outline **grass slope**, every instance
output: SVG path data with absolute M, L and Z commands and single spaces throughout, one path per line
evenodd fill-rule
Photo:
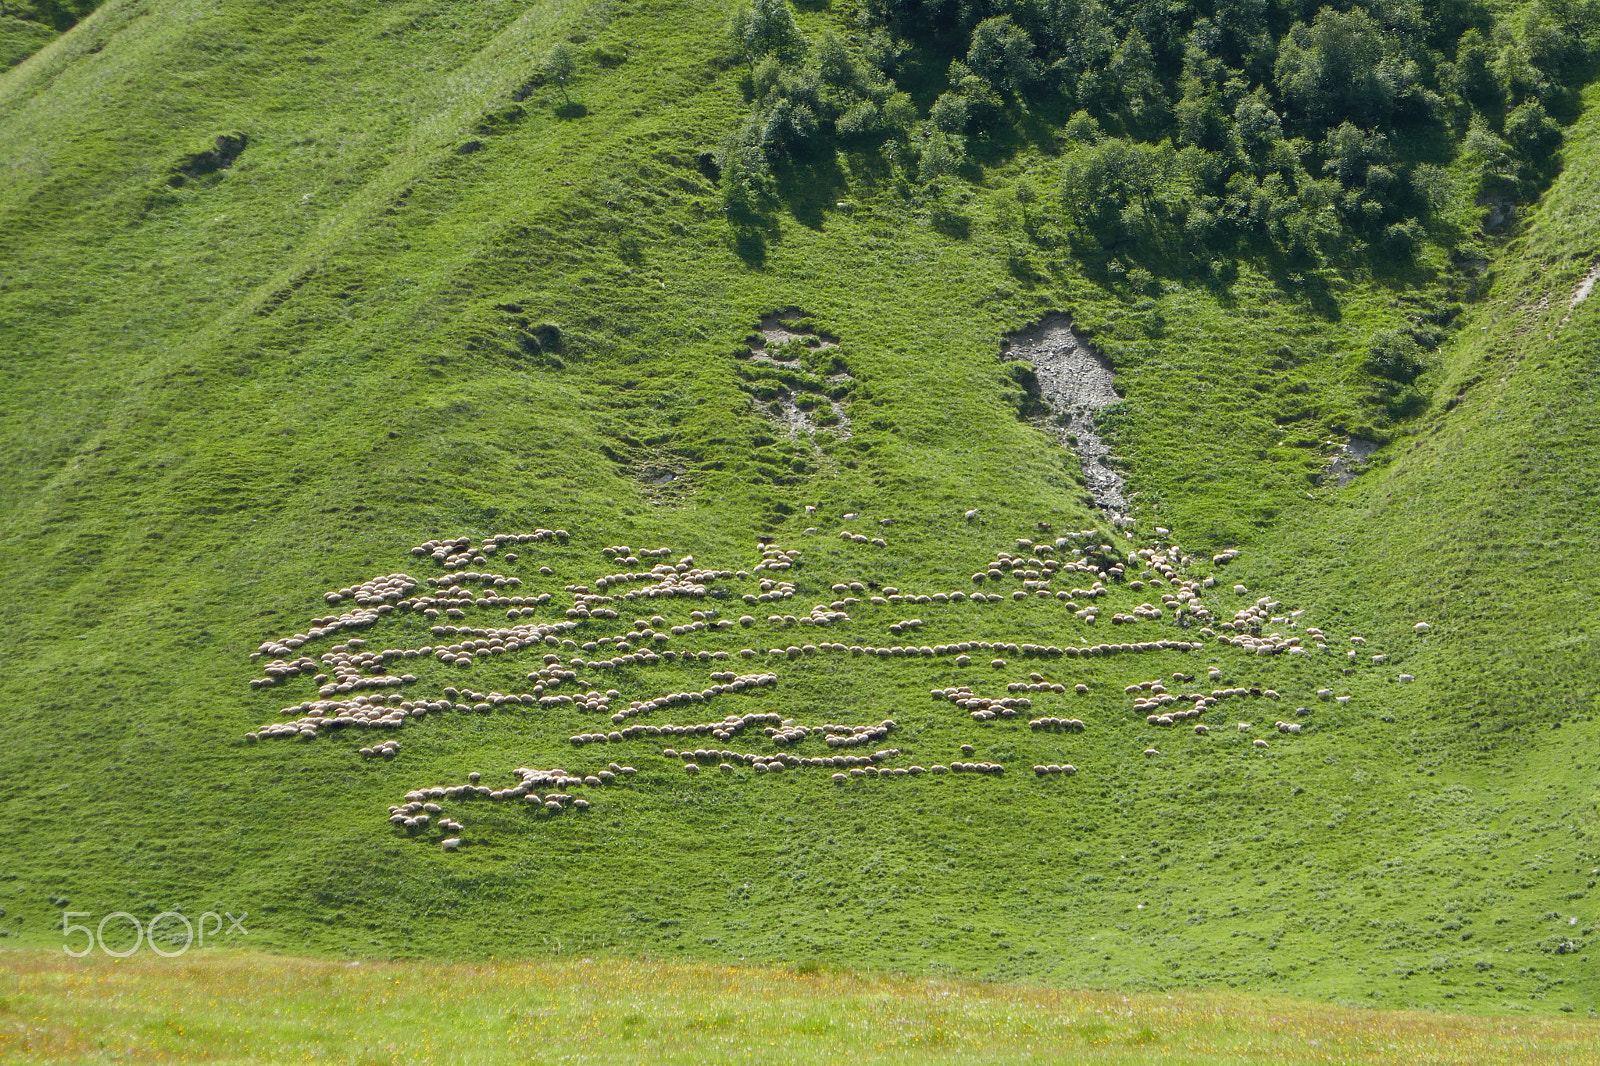
M 720 65 L 721 5 L 674 0 L 537 6 L 334 3 L 310 9 L 114 2 L 0 81 L 0 322 L 8 396 L 0 417 L 0 573 L 15 620 L 0 633 L 0 765 L 14 782 L 0 809 L 27 837 L 0 882 L 0 927 L 29 943 L 55 945 L 63 911 L 250 910 L 256 947 L 372 957 L 600 952 L 843 963 L 1108 988 L 1225 987 L 1391 1005 L 1582 1011 L 1600 992 L 1584 964 L 1593 934 L 1594 728 L 1592 359 L 1600 304 L 1564 305 L 1597 253 L 1595 110 L 1571 134 L 1570 162 L 1434 375 L 1434 412 L 1347 489 L 1313 486 L 1334 430 L 1348 421 L 1366 336 L 1450 295 L 1453 277 L 1356 278 L 1312 299 L 1245 265 L 1224 292 L 1170 280 L 1152 296 L 1060 263 L 1032 282 L 1005 268 L 1016 182 L 1049 182 L 1051 160 L 1025 157 L 970 193 L 966 239 L 937 230 L 861 160 L 845 159 L 854 209 L 805 203 L 758 247 L 733 248 L 697 159 L 740 114 L 737 76 Z M 1246 545 L 1230 573 L 1336 633 L 1363 632 L 1395 658 L 1346 678 L 1338 661 L 1244 660 L 1232 650 L 1056 663 L 1051 680 L 1088 680 L 1096 694 L 1061 706 L 1093 727 L 1070 742 L 1008 721 L 978 727 L 926 695 L 966 677 L 953 666 L 808 659 L 779 667 L 785 685 L 751 703 L 810 721 L 899 719 L 920 762 L 947 760 L 963 740 L 1012 767 L 1001 781 L 925 779 L 843 791 L 811 774 L 692 781 L 641 743 L 635 786 L 608 791 L 589 816 L 537 822 L 497 806 L 472 815 L 470 848 L 452 856 L 390 832 L 383 810 L 411 786 L 592 757 L 566 747 L 573 720 L 456 714 L 404 729 L 397 761 L 363 762 L 354 737 L 246 746 L 240 737 L 309 690 L 249 690 L 249 651 L 325 612 L 321 592 L 415 565 L 405 549 L 429 537 L 566 526 L 572 544 L 528 554 L 558 570 L 552 589 L 606 572 L 603 544 L 666 545 L 714 566 L 750 567 L 758 532 L 805 552 L 796 606 L 827 600 L 836 579 L 949 589 L 1044 518 L 1067 530 L 1093 523 L 1072 458 L 1017 416 L 1018 390 L 995 358 L 1000 335 L 1051 308 L 1069 309 L 1108 349 L 1127 397 L 1113 429 L 1145 511 L 1197 550 Z M 1117 687 L 1214 662 L 1243 683 L 1348 689 L 1353 709 L 1261 757 L 1235 738 L 1143 759 L 1152 735 Z M 837 337 L 854 379 L 851 438 L 791 442 L 752 409 L 733 349 L 762 313 L 792 304 Z M 887 554 L 804 534 L 800 504 L 898 517 Z M 1006 603 L 990 640 L 1104 640 L 1049 605 Z M 584 58 L 572 105 L 530 80 L 547 49 L 567 39 Z M 706 668 L 675 664 L 624 678 L 627 699 L 705 683 Z M 933 641 L 976 635 L 977 610 L 919 607 Z M 232 166 L 171 183 L 224 133 L 248 142 Z M 883 642 L 891 612 L 866 612 L 837 640 Z M 1068 758 L 1083 769 L 1075 779 L 1035 781 L 1025 766 Z M 530 666 L 492 665 L 471 681 L 505 690 Z M 1310 394 L 1322 405 L 1285 435 L 1284 406 Z M 529 342 L 543 323 L 562 327 L 559 352 Z M 1118 587 L 1110 606 L 1124 611 L 1146 596 Z

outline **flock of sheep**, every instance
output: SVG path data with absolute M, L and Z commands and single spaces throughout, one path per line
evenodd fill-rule
M 550 588 L 528 594 L 522 577 L 493 570 L 516 564 L 523 546 L 570 543 L 566 530 L 425 541 L 411 551 L 444 571 L 423 581 L 398 572 L 324 594 L 329 606 L 354 604 L 346 613 L 315 618 L 305 632 L 264 642 L 250 658 L 264 663 L 255 688 L 275 687 L 312 674 L 317 696 L 283 708 L 279 718 L 246 735 L 251 742 L 280 737 L 307 740 L 342 729 L 393 731 L 432 713 L 483 713 L 506 708 L 600 716 L 609 727 L 572 733 L 572 746 L 704 737 L 722 743 L 759 728 L 773 751 L 660 748 L 693 776 L 710 765 L 725 774 L 741 766 L 765 774 L 817 768 L 841 786 L 857 779 L 954 774 L 1001 775 L 1003 764 L 967 760 L 893 767 L 900 748 L 844 753 L 878 744 L 898 727 L 894 720 L 808 725 L 775 713 L 730 713 L 720 719 L 672 723 L 658 720 L 664 712 L 772 688 L 781 678 L 770 670 L 740 672 L 716 666 L 736 659 L 775 662 L 814 657 L 947 659 L 960 669 L 985 660 L 991 671 L 1009 672 L 1012 658 L 1040 663 L 1021 680 L 971 683 L 929 690 L 934 701 L 951 704 L 979 722 L 1023 717 L 1035 698 L 1091 696 L 1085 682 L 1049 680 L 1041 670 L 1057 660 L 1231 646 L 1253 656 L 1329 653 L 1329 636 L 1268 596 L 1252 599 L 1224 622 L 1208 600 L 1218 594 L 1216 576 L 1190 577 L 1191 559 L 1158 527 L 1153 544 L 1126 552 L 1092 528 L 1038 541 L 1023 537 L 971 573 L 970 586 L 917 593 L 861 581 L 833 582 L 831 599 L 802 614 L 770 613 L 763 623 L 773 631 L 852 628 L 878 624 L 858 615 L 888 612 L 887 634 L 906 642 L 928 625 L 919 617 L 902 617 L 906 606 L 1049 601 L 1071 617 L 1056 628 L 1080 632 L 1096 625 L 1115 586 L 1144 596 L 1142 603 L 1108 617 L 1113 627 L 1157 625 L 1166 635 L 1147 640 L 1056 644 L 963 639 L 930 643 L 847 643 L 809 637 L 737 650 L 686 647 L 699 635 L 745 631 L 764 625 L 754 614 L 723 617 L 725 604 L 776 605 L 795 599 L 801 589 L 785 575 L 802 567 L 802 553 L 763 540 L 750 570 L 709 568 L 665 548 L 604 547 L 600 552 L 614 569 L 586 584 L 559 584 L 551 565 L 530 567 Z M 442 847 L 458 849 L 462 825 L 438 801 L 514 801 L 548 817 L 590 806 L 577 792 L 626 781 L 635 768 L 614 763 L 593 773 L 518 768 L 512 787 L 491 789 L 473 772 L 466 784 L 413 789 L 389 820 L 406 833 L 444 833 Z M 1156 729 L 1185 724 L 1204 737 L 1214 725 L 1199 720 L 1227 701 L 1279 701 L 1279 692 L 1257 685 L 1201 688 L 1182 670 L 1125 687 L 1132 711 Z M 486 692 L 446 685 L 436 699 L 409 696 L 427 660 L 455 670 L 505 655 L 538 659 L 523 692 Z M 630 700 L 593 680 L 602 672 L 646 668 L 665 663 L 711 664 L 710 685 Z M 355 635 L 397 612 L 422 618 L 433 643 L 380 648 Z M 690 599 L 688 616 L 672 622 L 661 613 L 626 621 L 618 607 L 639 601 Z M 1030 731 L 1080 733 L 1088 728 L 1080 717 L 1043 716 L 1027 719 Z M 359 749 L 366 758 L 394 759 L 401 745 L 392 737 Z M 1076 774 L 1071 764 L 1039 763 L 1035 775 Z M 1305 724 L 1286 718 L 1274 726 L 1284 737 L 1302 733 Z M 1316 698 L 1343 706 L 1351 698 L 1322 687 Z M 303 646 L 338 639 L 316 658 L 298 653 Z M 887 542 L 845 530 L 842 539 L 881 547 Z M 1238 556 L 1233 550 L 1211 557 L 1212 569 L 1221 569 Z M 788 749 L 812 743 L 830 752 L 803 756 Z M 1352 635 L 1348 658 L 1355 659 L 1366 639 Z M 504 624 L 493 624 L 488 613 L 504 610 Z M 1207 681 L 1221 681 L 1221 670 L 1210 668 Z

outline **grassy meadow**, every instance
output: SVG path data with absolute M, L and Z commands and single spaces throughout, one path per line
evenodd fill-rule
M 1478 235 L 1470 201 L 1409 268 L 1290 278 L 1247 256 L 1201 278 L 1175 271 L 1130 281 L 1024 237 L 1061 178 L 1051 150 L 1000 159 L 933 208 L 906 194 L 876 160 L 844 154 L 755 235 L 733 236 L 705 161 L 743 114 L 742 76 L 720 37 L 730 7 L 705 0 L 277 4 L 113 0 L 0 77 L 0 581 L 11 623 L 0 629 L 0 813 L 14 833 L 0 877 L 4 945 L 4 1052 L 87 1061 L 125 1040 L 152 1058 L 199 1046 L 244 1062 L 274 1046 L 358 1061 L 445 1058 L 446 1033 L 494 1033 L 487 1055 L 637 1052 L 704 1062 L 783 1042 L 796 1056 L 1072 1061 L 1395 1061 L 1478 1062 L 1591 1056 L 1600 806 L 1597 351 L 1600 301 L 1570 302 L 1600 251 L 1600 112 L 1591 86 L 1554 185 L 1508 234 Z M 1006 775 L 833 782 L 821 771 L 688 775 L 649 741 L 574 749 L 566 738 L 599 723 L 574 711 L 444 712 L 406 725 L 394 760 L 362 759 L 356 733 L 249 744 L 244 735 L 315 692 L 309 677 L 252 690 L 252 651 L 328 612 L 323 593 L 396 571 L 437 577 L 409 548 L 431 538 L 565 528 L 507 569 L 556 599 L 536 620 L 561 620 L 570 591 L 612 570 L 602 546 L 668 547 L 702 565 L 749 570 L 761 536 L 802 553 L 788 614 L 831 602 L 837 581 L 970 592 L 972 573 L 1042 523 L 1138 549 L 1163 525 L 1221 585 L 1207 598 L 1221 619 L 1264 594 L 1331 634 L 1327 655 L 1255 657 L 1208 639 L 1199 651 L 987 663 L 766 654 L 802 640 L 766 621 L 671 646 L 735 652 L 780 684 L 649 720 L 687 722 L 750 709 L 812 724 L 896 719 L 904 761 L 994 760 Z M 997 357 L 1004 333 L 1066 310 L 1111 358 L 1124 399 L 1103 420 L 1139 509 L 1131 540 L 1093 511 L 1074 456 L 1034 424 L 1025 389 Z M 752 402 L 752 363 L 735 355 L 762 315 L 793 305 L 841 343 L 850 429 L 791 438 Z M 463 849 L 452 854 L 385 821 L 407 790 L 530 766 L 600 767 L 613 758 L 640 770 L 577 817 L 486 803 L 466 811 Z M 888 623 L 920 616 L 918 643 L 1182 639 L 1170 620 L 1088 626 L 1055 602 L 1009 599 L 872 608 L 809 639 L 888 645 Z M 248 911 L 249 949 L 323 960 L 59 961 L 64 912 L 153 914 Z M 1433 315 L 1451 319 L 1416 419 L 1378 419 L 1361 369 L 1371 336 Z M 1227 684 L 1277 687 L 1283 706 L 1220 707 L 1210 738 L 1147 726 L 1123 686 L 1216 667 Z M 1025 720 L 973 721 L 928 690 L 966 683 L 996 696 L 1034 670 L 1067 687 L 1028 712 L 1083 718 L 1083 734 L 1031 732 Z M 515 693 L 539 662 L 531 650 L 461 670 L 418 659 L 419 693 L 455 684 Z M 593 676 L 625 701 L 708 685 L 708 665 L 681 661 Z M 1384 445 L 1349 486 L 1319 476 L 1350 433 Z M 206 983 L 244 987 L 284 1013 L 273 1021 L 199 1003 Z M 588 641 L 658 612 L 680 626 L 694 605 L 658 600 L 581 630 Z M 423 620 L 399 613 L 364 634 L 380 647 L 433 641 Z M 580 61 L 565 93 L 534 75 L 563 41 Z M 370 1022 L 315 1013 L 400 984 Z M 1355 1006 L 1514 1014 L 1514 1022 L 1361 1012 Z M 1154 593 L 1113 582 L 1104 613 L 1130 611 Z M 848 12 L 803 4 L 807 29 L 847 23 Z M 1316 708 L 1299 737 L 1270 731 L 1299 704 Z M 244 148 L 217 170 L 196 162 L 226 136 Z M 490 984 L 438 1016 L 437 989 Z M 841 526 L 889 541 L 882 550 L 839 540 Z M 1077 776 L 1036 778 L 1030 766 L 1071 761 Z M 752 733 L 727 746 L 777 750 Z
M 1577 1066 L 1598 1061 L 1595 1021 L 1560 1018 L 1492 1018 L 1431 1012 L 1363 1010 L 1235 993 L 1124 994 L 816 970 L 811 972 L 725 964 L 573 958 L 544 962 L 356 963 L 228 954 L 181 960 L 101 960 L 88 966 L 29 953 L 0 953 L 0 1056 L 52 1063 L 203 1061 L 238 1063 L 313 1060 L 334 1063 L 831 1062 L 842 1056 L 866 1063 L 1395 1063 L 1474 1066 L 1492 1063 L 1561 1062 Z

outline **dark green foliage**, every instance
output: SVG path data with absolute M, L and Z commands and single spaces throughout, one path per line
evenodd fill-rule
M 1033 43 L 1027 33 L 1002 14 L 980 22 L 973 32 L 966 60 L 971 71 L 991 85 L 1002 88 L 1018 97 L 1038 81 L 1041 75 Z
M 1324 6 L 1310 25 L 1298 21 L 1280 44 L 1274 79 L 1282 101 L 1308 131 L 1323 130 L 1334 123 L 1354 121 L 1366 127 L 1387 123 L 1397 96 L 1412 84 L 1416 75 L 1405 58 L 1386 48 L 1384 28 L 1359 6 L 1343 12 Z
M 1051 142 L 1068 150 L 1061 196 L 1072 238 L 1087 250 L 1113 250 L 1161 272 L 1203 272 L 1213 256 L 1266 255 L 1295 277 L 1341 261 L 1390 271 L 1414 262 L 1431 240 L 1450 243 L 1459 177 L 1470 194 L 1509 203 L 1534 198 L 1552 177 L 1573 93 L 1600 54 L 1600 0 L 1560 0 L 1497 16 L 1476 0 L 1421 5 L 1373 1 L 1347 6 L 1266 0 L 1215 5 L 1100 4 L 1084 0 L 876 0 L 857 23 L 859 39 L 825 38 L 831 67 L 851 73 L 830 79 L 808 51 L 782 0 L 735 19 L 736 47 L 745 58 L 769 57 L 751 76 L 751 114 L 733 143 L 759 148 L 768 168 L 797 154 L 882 148 L 937 225 L 952 212 L 943 182 L 1003 158 L 1027 140 Z M 752 21 L 781 27 L 782 47 L 745 45 Z M 899 79 L 919 91 L 923 119 L 897 91 Z M 882 113 L 887 99 L 900 101 L 892 120 Z M 939 68 L 949 71 L 942 86 L 927 76 Z
M 1415 381 L 1425 369 L 1422 350 L 1413 337 L 1394 331 L 1386 331 L 1373 336 L 1366 367 L 1378 377 L 1401 384 L 1409 384 Z
M 805 55 L 806 43 L 787 0 L 754 0 L 753 4 L 740 7 L 734 14 L 730 27 L 730 35 L 737 57 L 748 63 L 770 56 L 792 59 Z
M 577 71 L 577 57 L 571 47 L 565 43 L 559 43 L 550 50 L 541 66 L 541 72 L 547 84 L 555 84 L 560 88 L 564 100 L 569 100 L 568 88 Z

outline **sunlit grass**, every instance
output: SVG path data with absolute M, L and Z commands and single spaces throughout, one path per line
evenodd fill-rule
M 1600 1023 L 1584 1020 L 1504 1018 L 1370 1010 L 1225 994 L 1125 995 L 943 980 L 912 980 L 830 971 L 803 974 L 783 969 L 607 959 L 493 963 L 347 963 L 254 955 L 79 961 L 44 953 L 0 954 L 0 1057 L 52 1062 L 157 1061 L 417 1063 L 668 1062 L 981 1062 L 1386 1063 L 1600 1062 Z

